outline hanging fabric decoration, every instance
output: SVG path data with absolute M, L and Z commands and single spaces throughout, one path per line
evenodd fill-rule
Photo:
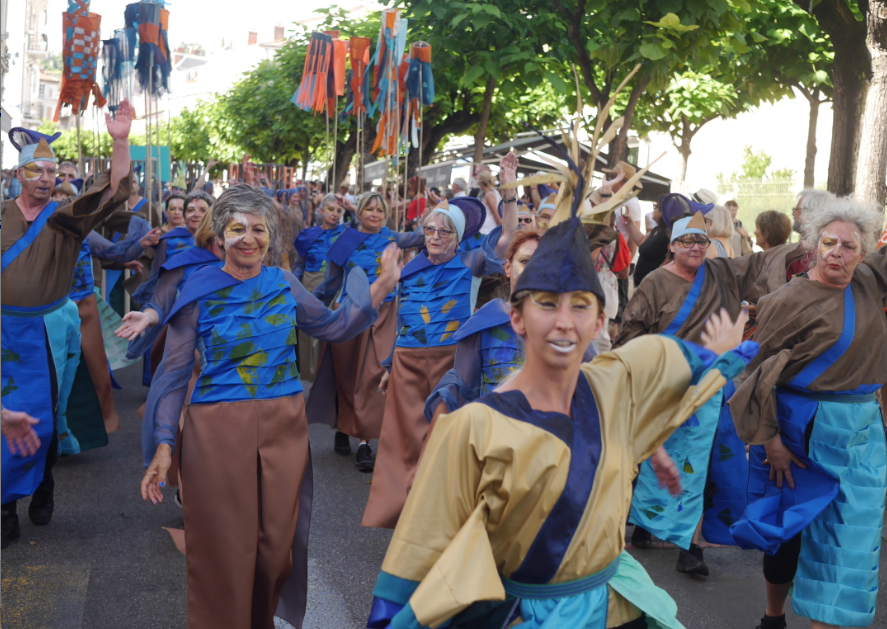
M 367 114 L 373 116 L 376 111 L 380 112 L 376 138 L 372 151 L 380 150 L 383 155 L 394 156 L 394 164 L 398 165 L 398 149 L 400 130 L 400 120 L 404 95 L 401 84 L 400 67 L 403 61 L 406 40 L 407 20 L 400 17 L 400 10 L 383 10 L 382 25 L 378 40 L 378 46 L 373 60 L 374 90 L 375 99 Z
M 144 1 L 126 6 L 125 14 L 127 20 L 131 19 L 133 11 L 137 12 L 137 20 L 139 39 L 139 52 L 135 67 L 140 87 L 151 96 L 158 96 L 169 91 L 169 76 L 171 71 L 170 56 L 166 32 L 168 26 L 169 12 L 165 10 L 160 2 Z
M 136 28 L 129 27 L 115 30 L 113 38 L 102 41 L 103 77 L 104 82 L 103 95 L 108 100 L 108 109 L 115 115 L 120 102 L 125 99 L 133 100 L 135 56 L 137 37 Z
M 331 115 L 335 115 L 336 107 L 334 98 L 345 95 L 346 69 L 346 61 L 348 57 L 348 42 L 345 40 L 338 39 L 338 31 L 332 41 L 333 47 L 333 54 L 327 94 L 328 98 L 328 108 Z
M 290 101 L 304 111 L 323 112 L 326 105 L 328 78 L 333 57 L 333 39 L 329 34 L 314 32 L 311 36 L 300 85 Z
M 425 42 L 417 42 L 410 45 L 410 59 L 406 85 L 409 101 L 409 114 L 407 118 L 411 124 L 411 132 L 412 146 L 418 149 L 422 120 L 422 107 L 432 105 L 434 98 L 434 84 L 431 67 L 431 46 Z
M 371 39 L 363 37 L 351 37 L 349 42 L 351 66 L 351 77 L 350 86 L 353 97 L 353 104 L 351 113 L 358 115 L 367 110 L 368 97 L 364 89 L 365 79 L 368 76 L 366 71 L 370 60 L 370 51 Z
M 54 116 L 54 121 L 58 122 L 60 109 L 64 105 L 71 105 L 76 116 L 88 107 L 90 93 L 92 93 L 98 106 L 104 106 L 105 102 L 96 80 L 97 70 L 98 45 L 100 40 L 101 15 L 89 13 L 90 0 L 68 0 L 68 9 L 63 14 L 63 31 L 64 37 L 63 54 L 64 68 L 58 104 Z

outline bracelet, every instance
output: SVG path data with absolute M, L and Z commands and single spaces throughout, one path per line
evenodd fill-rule
M 508 198 L 509 199 L 503 198 L 502 200 L 503 204 L 508 203 L 516 203 L 517 201 L 517 197 L 515 196 L 516 197 Z
M 599 193 L 599 196 L 602 198 L 609 198 L 613 196 L 611 192 L 611 194 L 607 194 Z

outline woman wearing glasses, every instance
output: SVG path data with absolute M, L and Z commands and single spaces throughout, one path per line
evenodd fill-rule
M 428 215 L 423 226 L 426 250 L 414 258 L 402 271 L 398 311 L 398 335 L 391 358 L 390 374 L 383 375 L 380 389 L 387 395 L 373 481 L 362 524 L 369 527 L 393 528 L 399 518 L 428 428 L 423 412 L 426 399 L 446 372 L 453 367 L 456 347 L 455 332 L 472 316 L 481 277 L 501 269 L 506 250 L 516 229 L 517 219 L 516 193 L 509 191 L 501 225 L 488 234 L 480 248 L 465 252 L 460 251 L 459 243 L 477 232 L 484 223 L 485 209 L 482 203 L 469 197 L 443 201 Z M 516 178 L 517 157 L 508 153 L 500 163 L 500 182 L 506 183 Z
M 385 400 L 379 390 L 379 383 L 385 370 L 380 363 L 388 355 L 396 337 L 396 291 L 391 291 L 379 309 L 379 317 L 374 324 L 358 336 L 347 341 L 328 344 L 307 407 L 310 423 L 325 423 L 337 429 L 334 447 L 337 453 L 347 455 L 351 453 L 349 436 L 360 439 L 355 461 L 361 472 L 373 471 L 374 460 L 368 440 L 379 439 Z M 327 264 L 324 281 L 313 293 L 328 306 L 338 295 L 337 304 L 347 298 L 347 291 L 342 290 L 347 274 L 359 267 L 365 272 L 371 285 L 377 278 L 381 267 L 381 255 L 392 242 L 403 250 L 422 246 L 424 239 L 423 231 L 395 232 L 386 227 L 391 211 L 379 192 L 371 192 L 359 197 L 356 222 L 341 233 L 327 252 Z M 326 367 L 330 362 L 333 370 Z
M 629 521 L 635 525 L 631 542 L 638 548 L 651 548 L 651 533 L 681 547 L 676 570 L 685 573 L 706 576 L 709 571 L 698 543 L 706 482 L 714 487 L 711 508 L 705 512 L 701 530 L 707 541 L 722 544 L 735 544 L 728 530 L 732 522 L 739 519 L 746 505 L 745 495 L 748 473 L 743 444 L 736 434 L 726 403 L 735 389 L 729 381 L 722 395 L 715 396 L 666 442 L 665 448 L 682 472 L 683 493 L 676 499 L 660 488 L 650 463 L 645 463 L 640 470 Z M 759 253 L 732 259 L 725 257 L 705 259 L 711 243 L 703 214 L 713 206 L 704 206 L 692 216 L 673 221 L 669 249 L 674 260 L 650 273 L 636 289 L 625 311 L 622 330 L 613 345 L 618 348 L 632 339 L 645 334 L 666 334 L 697 343 L 709 316 L 725 308 L 733 319 L 739 314 L 742 300 L 757 301 L 757 279 L 767 277 L 775 257 Z M 681 197 L 689 208 L 700 207 Z M 719 456 L 711 458 L 712 442 Z M 677 210 L 668 204 L 668 214 L 673 215 Z

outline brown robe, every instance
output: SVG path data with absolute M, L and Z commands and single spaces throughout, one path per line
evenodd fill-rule
M 386 398 L 379 391 L 380 381 L 386 369 L 380 363 L 390 352 L 396 338 L 397 301 L 383 303 L 379 308 L 379 317 L 373 325 L 358 336 L 345 342 L 326 344 L 334 366 L 338 405 L 337 430 L 363 440 L 378 439 L 380 435 Z M 320 373 L 315 386 L 320 386 Z
M 33 242 L 7 267 L 2 276 L 2 304 L 20 307 L 33 307 L 45 305 L 69 295 L 72 288 L 74 270 L 83 240 L 94 227 L 129 198 L 131 176 L 122 179 L 115 195 L 102 205 L 102 195 L 110 185 L 110 173 L 103 173 L 83 196 L 62 203 Z M 0 253 L 5 253 L 24 235 L 29 226 L 15 200 L 7 200 L 0 205 L 0 219 L 3 227 L 0 231 Z
M 395 348 L 377 455 L 370 493 L 362 521 L 362 527 L 394 528 L 406 501 L 408 489 L 412 482 L 429 426 L 424 414 L 425 401 L 445 373 L 454 366 L 456 344 L 424 348 Z
M 698 299 L 686 320 L 674 336 L 698 343 L 707 318 L 721 308 L 726 308 L 734 319 L 739 314 L 740 303 L 744 300 L 755 304 L 763 296 L 786 284 L 785 271 L 790 263 L 806 254 L 800 244 L 789 244 L 733 259 L 721 258 L 705 260 L 706 277 Z M 664 332 L 681 309 L 693 283 L 664 268 L 659 268 L 647 275 L 635 291 L 624 312 L 622 329 L 613 344 L 614 348 L 622 346 L 630 340 L 644 334 Z
M 787 385 L 811 362 L 834 344 L 842 333 L 844 321 L 844 291 L 801 277 L 795 277 L 785 286 L 760 300 L 758 304 L 758 327 L 753 339 L 761 345 L 759 353 L 746 369 L 743 382 L 731 399 L 730 405 L 738 435 L 747 443 L 763 444 L 778 433 L 775 387 Z M 839 391 L 853 390 L 864 384 L 882 384 L 887 382 L 887 321 L 884 310 L 887 303 L 887 260 L 883 254 L 870 254 L 855 271 L 851 285 L 855 301 L 856 318 L 854 338 L 846 352 L 807 387 L 812 391 Z

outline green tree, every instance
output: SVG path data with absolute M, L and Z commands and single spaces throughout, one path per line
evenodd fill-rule
M 698 131 L 709 122 L 719 117 L 732 117 L 744 104 L 740 100 L 738 91 L 730 84 L 704 74 L 688 71 L 677 75 L 667 89 L 639 105 L 635 128 L 642 134 L 646 131 L 660 131 L 668 134 L 681 157 L 680 167 L 676 184 L 680 184 L 685 180 L 689 158 L 692 152 L 691 143 Z
M 619 103 L 615 114 L 625 117 L 625 125 L 610 146 L 610 163 L 626 158 L 628 135 L 636 108 L 646 91 L 653 93 L 666 89 L 675 71 L 714 66 L 726 40 L 739 53 L 747 49 L 738 10 L 746 5 L 741 1 L 686 0 L 651 3 L 641 1 L 616 3 L 603 0 L 552 0 L 552 3 L 527 3 L 526 12 L 534 15 L 539 34 L 555 56 L 577 64 L 582 81 L 591 94 L 592 104 L 600 111 L 610 98 L 615 89 L 635 64 L 642 63 L 643 67 L 633 80 L 625 102 Z

